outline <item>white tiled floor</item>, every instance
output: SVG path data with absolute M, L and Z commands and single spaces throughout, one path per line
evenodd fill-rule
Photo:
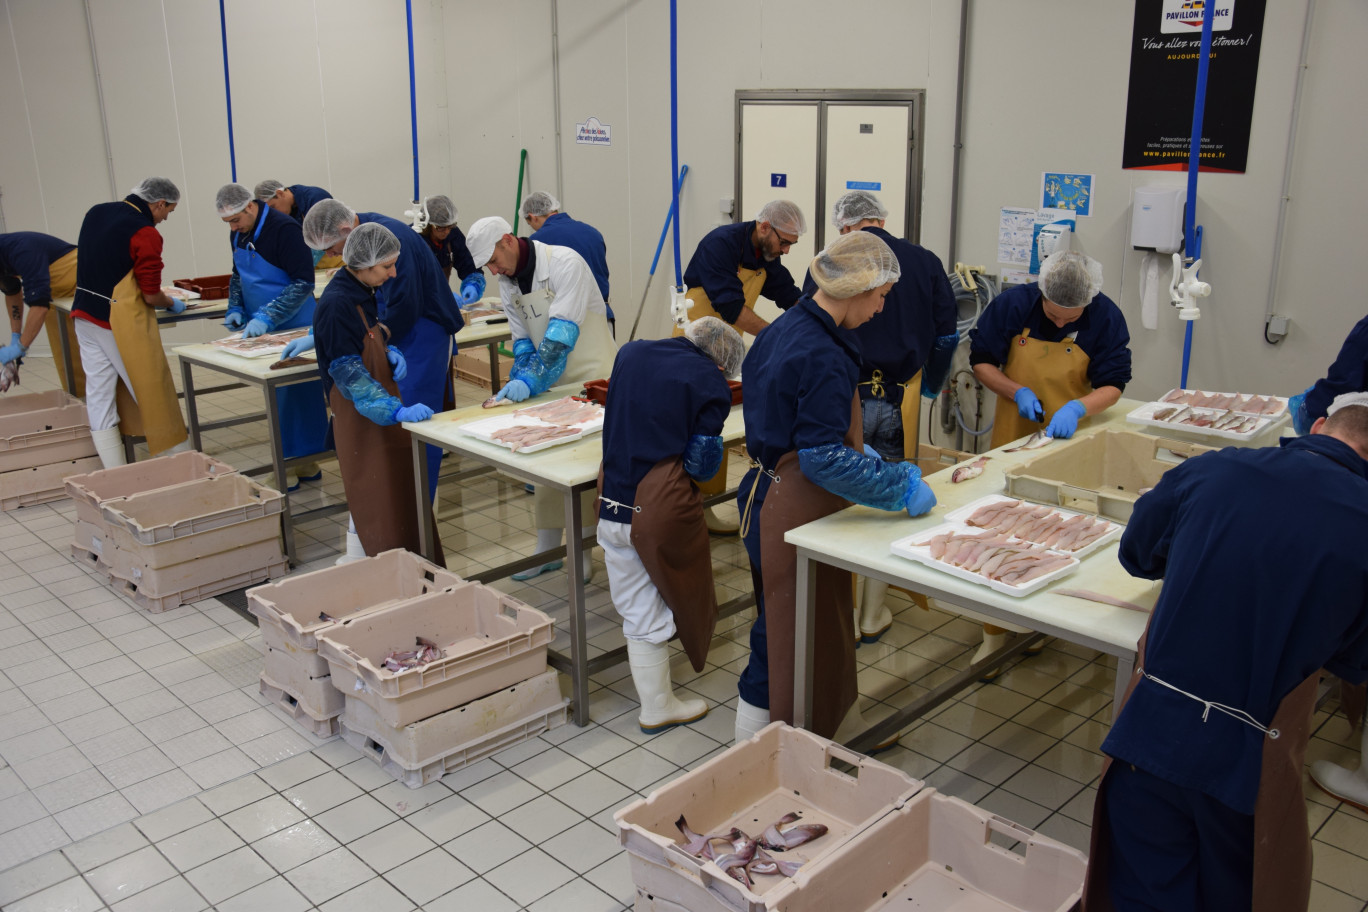
M 72 508 L 59 502 L 0 515 L 0 905 L 6 910 L 308 910 L 621 910 L 630 907 L 634 887 L 611 820 L 615 809 L 723 750 L 731 739 L 737 675 L 744 665 L 751 612 L 723 620 L 702 674 L 676 655 L 675 681 L 714 704 L 709 716 L 691 727 L 647 737 L 636 726 L 636 697 L 624 663 L 593 678 L 589 726 L 563 726 L 413 791 L 391 780 L 372 761 L 336 738 L 325 742 L 302 731 L 259 696 L 260 639 L 255 626 L 214 598 L 156 616 L 132 606 L 69 556 Z M 879 757 L 938 788 L 1084 849 L 1109 714 L 1112 662 L 1089 651 L 1052 640 L 1040 657 L 1022 662 L 992 685 L 976 685 L 904 734 L 899 746 Z M 858 650 L 863 708 L 875 719 L 968 663 L 977 627 L 948 614 L 921 611 L 895 595 L 896 624 L 882 642 Z M 459 572 L 492 565 L 532 548 L 530 499 L 519 484 L 488 476 L 440 489 L 438 517 L 450 567 Z M 1316 863 L 1313 910 L 1368 910 L 1368 816 L 1306 786 Z M 342 544 L 342 515 L 302 522 L 296 534 L 303 571 L 329 565 Z M 233 465 L 265 462 L 258 424 L 208 434 L 206 449 Z M 591 654 L 622 643 L 599 561 L 589 593 Z M 1357 762 L 1344 719 L 1320 712 L 1307 758 Z M 505 580 L 501 588 L 564 621 L 563 573 L 520 584 Z M 713 549 L 723 598 L 746 591 L 751 581 L 737 541 L 717 540 Z M 206 418 L 260 409 L 255 393 L 217 393 L 201 409 Z M 31 357 L 19 393 L 55 387 L 51 364 Z M 341 493 L 333 463 L 321 485 L 307 486 L 298 502 L 322 502 Z

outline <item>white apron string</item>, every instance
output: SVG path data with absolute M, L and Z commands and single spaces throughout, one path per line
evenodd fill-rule
M 1266 728 L 1246 712 L 1237 708 L 1203 699 L 1170 684 L 1152 675 L 1140 667 L 1139 672 L 1144 678 L 1191 699 L 1203 705 L 1202 721 L 1206 722 L 1210 711 L 1214 709 L 1258 730 L 1274 740 L 1280 738 L 1280 730 L 1273 728 Z

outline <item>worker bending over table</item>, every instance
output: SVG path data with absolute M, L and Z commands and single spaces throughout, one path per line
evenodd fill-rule
M 319 373 L 332 409 L 335 447 L 353 523 L 366 555 L 373 556 L 396 547 L 420 553 L 411 439 L 399 422 L 428 420 L 435 412 L 422 402 L 404 406 L 398 381 L 406 375 L 406 361 L 397 348 L 387 345 L 388 330 L 378 318 L 377 289 L 396 277 L 396 264 L 404 255 L 399 238 L 385 225 L 367 222 L 349 233 L 343 248 L 344 266 L 324 289 L 315 321 Z M 436 541 L 437 561 L 442 562 L 440 541 Z
M 1326 415 L 1328 407 L 1335 397 L 1344 393 L 1368 391 L 1368 315 L 1352 328 L 1335 360 L 1330 366 L 1325 376 L 1301 393 L 1290 398 L 1289 405 L 1295 431 L 1300 435 L 1306 435 L 1316 420 Z
M 1039 430 L 1054 438 L 1071 438 L 1082 420 L 1115 405 L 1132 375 L 1127 324 L 1117 305 L 1102 293 L 1102 264 L 1080 253 L 1068 251 L 1051 255 L 1041 265 L 1038 282 L 1011 288 L 990 301 L 970 334 L 970 360 L 975 376 L 998 397 L 990 446 L 996 449 Z M 974 657 L 975 662 L 1005 646 L 1007 630 L 985 623 L 983 644 Z M 993 680 L 999 671 L 990 669 L 982 679 Z
M 796 548 L 783 542 L 785 532 L 856 503 L 917 516 L 932 509 L 936 498 L 913 463 L 891 463 L 863 452 L 858 395 L 859 351 L 849 332 L 877 315 L 901 271 L 895 254 L 881 238 L 865 231 L 839 237 L 813 260 L 810 269 L 818 291 L 804 297 L 757 337 L 746 360 L 744 420 L 751 466 L 737 491 L 742 533 L 751 565 L 759 615 L 750 632 L 751 660 L 740 676 L 735 739 L 746 739 L 772 720 L 793 723 L 794 700 Z M 845 741 L 865 727 L 859 712 L 851 617 L 853 612 L 851 574 L 833 567 L 819 565 L 816 574 L 813 732 Z
M 723 455 L 722 429 L 731 407 L 731 392 L 726 380 L 738 374 L 745 351 L 739 334 L 716 317 L 705 317 L 688 325 L 685 337 L 627 343 L 617 354 L 608 391 L 603 430 L 603 460 L 599 485 L 598 542 L 603 548 L 612 600 L 622 619 L 632 677 L 641 706 L 639 725 L 646 734 L 702 718 L 709 709 L 704 699 L 676 699 L 671 687 L 669 640 L 677 634 L 695 670 L 702 673 L 718 615 L 710 546 L 696 479 L 712 477 Z
M 841 235 L 863 230 L 880 238 L 896 254 L 901 274 L 885 300 L 883 310 L 853 331 L 861 351 L 858 387 L 861 402 L 863 442 L 884 460 L 896 462 L 914 458 L 918 436 L 919 397 L 907 392 L 919 380 L 920 396 L 933 402 L 944 385 L 958 341 L 956 302 L 945 269 L 936 255 L 922 247 L 892 235 L 883 229 L 888 212 L 872 192 L 854 189 L 838 198 L 832 209 L 832 222 Z M 885 603 L 888 583 L 865 577 L 856 594 L 855 635 L 864 643 L 876 643 L 893 624 L 892 612 Z M 804 282 L 804 293 L 810 295 L 818 288 L 809 273 Z
M 1355 684 L 1368 680 L 1368 447 L 1368 393 L 1340 395 L 1304 438 L 1283 438 L 1279 447 L 1226 449 L 1202 454 L 1167 470 L 1153 490 L 1139 498 L 1119 545 L 1119 562 L 1135 577 L 1164 580 L 1121 710 L 1101 748 L 1108 755 L 1095 805 L 1085 908 L 1176 912 L 1220 909 L 1292 912 L 1308 908 L 1312 855 L 1301 777 L 1321 668 Z
M 332 199 L 331 194 L 323 188 L 300 184 L 286 186 L 278 180 L 266 180 L 257 184 L 254 189 L 255 198 L 281 214 L 288 216 L 301 225 L 312 207 L 323 200 Z M 342 264 L 341 256 L 328 255 L 326 251 L 314 250 L 312 254 L 316 269 L 336 268 Z
M 448 282 L 454 267 L 461 281 L 459 299 L 464 306 L 478 302 L 484 294 L 486 282 L 483 272 L 474 266 L 464 235 L 457 226 L 458 210 L 448 196 L 436 195 L 425 198 L 422 203 L 425 225 L 420 233 L 429 244 Z
M 605 304 L 587 264 L 579 254 L 569 248 L 513 236 L 510 224 L 497 215 L 475 221 L 467 239 L 474 263 L 498 276 L 500 294 L 513 345 L 514 362 L 508 383 L 492 398 L 515 403 L 544 392 L 558 383 L 578 384 L 609 377 L 617 348 L 607 325 Z M 560 546 L 565 522 L 563 497 L 555 491 L 539 489 L 535 493 L 536 553 Z M 512 576 L 518 581 L 563 567 L 563 561 L 554 561 Z M 586 490 L 583 500 L 585 521 L 594 515 L 594 493 Z M 583 573 L 587 580 L 592 572 L 590 549 L 585 549 Z M 593 534 L 593 525 L 580 530 L 585 537 Z
M 312 325 L 316 303 L 314 295 L 315 280 L 310 249 L 304 242 L 299 223 L 257 201 L 245 185 L 234 183 L 221 186 L 216 197 L 217 214 L 231 228 L 230 239 L 233 261 L 224 326 L 248 338 Z M 323 385 L 310 382 L 279 387 L 275 391 L 280 417 L 279 429 L 283 458 L 289 459 L 325 451 L 328 422 Z M 301 481 L 319 481 L 323 474 L 317 465 L 301 467 L 296 474 Z M 294 490 L 300 481 L 291 481 L 287 480 L 280 490 Z
M 74 294 L 76 282 L 77 252 L 76 246 L 48 234 L 24 231 L 0 234 L 0 291 L 4 294 L 12 332 L 9 345 L 0 347 L 0 365 L 11 363 L 24 356 L 37 338 L 39 328 L 45 326 L 53 358 L 60 362 L 62 345 L 57 320 L 70 318 L 57 312 L 51 305 L 53 297 L 69 297 Z M 74 388 L 68 390 L 65 372 L 58 372 L 63 388 L 77 397 L 84 397 L 84 373 L 81 366 L 74 332 L 69 338 Z
M 579 253 L 589 267 L 605 303 L 605 308 L 610 331 L 615 336 L 615 317 L 610 302 L 610 290 L 609 271 L 606 258 L 606 244 L 601 233 L 591 225 L 574 219 L 560 210 L 560 202 L 544 191 L 535 191 L 525 198 L 520 208 L 521 215 L 533 230 L 530 239 L 554 246 L 565 246 Z
M 177 206 L 181 192 L 168 178 L 149 177 L 122 200 L 98 204 L 87 212 L 79 234 L 76 288 L 72 314 L 86 374 L 86 404 L 93 442 L 105 468 L 126 464 L 121 434 L 144 436 L 152 456 L 189 450 L 187 430 L 160 337 L 155 308 L 181 314 L 186 303 L 162 292 L 163 239 L 157 228 Z

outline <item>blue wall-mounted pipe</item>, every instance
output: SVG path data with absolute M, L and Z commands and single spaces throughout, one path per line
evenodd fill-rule
M 671 137 L 672 169 L 671 176 L 673 200 L 672 210 L 675 283 L 676 288 L 683 288 L 680 245 L 679 216 L 679 192 L 680 182 L 676 177 L 680 172 L 678 149 L 677 52 L 677 0 L 670 0 L 670 66 L 671 88 Z
M 419 155 L 416 106 L 416 90 L 413 30 L 412 0 L 406 0 L 408 56 L 413 167 L 413 202 L 421 202 L 419 175 Z
M 221 33 L 225 87 L 225 94 L 227 109 L 227 121 L 230 159 L 231 182 L 237 182 L 233 120 L 232 111 L 228 53 L 226 34 L 226 18 L 224 4 L 224 0 L 219 0 Z
M 1209 4 L 1204 15 L 1197 75 L 1189 155 L 1186 210 L 1185 215 L 1185 255 L 1194 262 L 1201 257 L 1202 231 L 1196 223 L 1197 184 L 1200 167 L 1201 144 L 1213 22 L 1216 11 L 1213 4 Z M 1194 321 L 1186 321 L 1180 385 L 1187 389 L 1194 325 Z

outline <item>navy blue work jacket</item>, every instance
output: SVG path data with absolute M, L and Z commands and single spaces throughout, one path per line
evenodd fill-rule
M 292 185 L 287 188 L 294 196 L 294 202 L 289 216 L 301 225 L 309 210 L 320 201 L 333 198 L 330 193 L 322 188 L 308 185 Z
M 683 275 L 685 285 L 691 288 L 702 287 L 712 306 L 723 319 L 734 324 L 744 306 L 742 283 L 736 274 L 739 267 L 767 270 L 761 294 L 787 311 L 802 295 L 788 270 L 779 259 L 764 261 L 750 241 L 757 222 L 750 221 L 720 226 L 709 232 L 699 243 Z
M 454 268 L 459 278 L 463 279 L 477 271 L 467 245 L 465 236 L 457 226 L 453 225 L 445 240 L 439 244 L 429 239 L 429 244 L 438 261 L 445 275 Z
M 1344 393 L 1368 391 L 1368 315 L 1354 326 L 1346 339 L 1336 359 L 1329 369 L 1325 378 L 1318 380 L 1306 398 L 1305 406 L 1311 422 L 1325 415 L 1334 398 Z
M 568 247 L 580 254 L 590 268 L 604 300 L 608 302 L 610 288 L 608 267 L 606 259 L 606 244 L 601 233 L 591 225 L 575 220 L 565 213 L 559 212 L 548 217 L 540 229 L 533 233 L 530 238 L 549 245 Z
M 25 305 L 46 304 L 51 302 L 50 265 L 74 249 L 75 245 L 49 235 L 38 232 L 23 231 L 0 234 L 0 294 L 19 294 L 21 284 Z
M 334 383 L 327 369 L 335 360 L 348 355 L 363 356 L 365 331 L 355 308 L 360 305 L 371 324 L 377 320 L 376 291 L 358 280 L 345 267 L 339 269 L 325 287 L 317 303 L 313 328 L 319 375 L 324 387 L 325 396 L 329 395 Z M 385 284 L 390 284 L 399 280 L 395 278 Z
M 363 212 L 357 214 L 360 223 L 378 223 L 388 228 L 399 240 L 402 249 L 396 264 L 396 277 L 383 284 L 376 293 L 381 310 L 380 318 L 391 331 L 391 343 L 398 344 L 407 337 L 420 318 L 431 320 L 448 333 L 455 334 L 464 326 L 464 320 L 430 243 L 405 223 L 379 213 Z
M 312 286 L 315 281 L 315 273 L 311 250 L 304 241 L 300 224 L 263 203 L 258 203 L 258 213 L 252 227 L 243 232 L 231 232 L 230 236 L 235 248 L 246 250 L 252 244 L 257 253 L 268 263 L 284 271 L 291 280 L 303 281 Z M 257 223 L 261 225 L 261 233 L 253 240 Z M 238 277 L 238 269 L 234 264 L 233 274 Z

